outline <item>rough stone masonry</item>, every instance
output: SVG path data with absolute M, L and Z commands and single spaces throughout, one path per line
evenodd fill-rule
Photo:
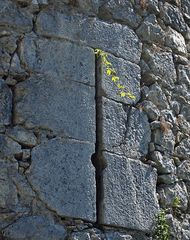
M 175 240 L 190 240 L 190 234 L 190 54 L 190 0 L 0 0 L 0 239 L 7 240 L 153 240 L 156 218 L 161 209 L 167 209 L 166 216 L 170 229 L 170 239 Z M 106 52 L 123 85 L 136 96 L 135 100 L 118 96 L 116 87 L 107 75 L 101 59 L 97 60 L 94 53 L 96 47 Z M 173 207 L 175 199 L 180 199 L 177 209 Z

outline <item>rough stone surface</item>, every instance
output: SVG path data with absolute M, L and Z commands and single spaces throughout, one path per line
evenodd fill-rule
M 107 161 L 108 166 L 107 167 L 104 174 L 104 195 L 105 217 L 104 221 L 106 224 L 117 225 L 129 228 L 130 229 L 136 229 L 144 231 L 150 231 L 153 224 L 154 215 L 158 212 L 158 205 L 156 195 L 155 183 L 157 174 L 151 167 L 144 165 L 138 161 L 115 155 L 105 153 L 104 156 Z
M 47 144 L 40 145 L 32 150 L 32 163 L 29 176 L 28 177 L 35 191 L 38 192 L 39 197 L 52 209 L 62 216 L 71 216 L 76 218 L 80 218 L 92 221 L 95 221 L 96 214 L 95 205 L 96 207 L 95 194 L 95 170 L 90 160 L 91 156 L 94 152 L 94 145 L 71 140 L 65 140 L 58 138 L 50 140 Z
M 152 51 L 148 50 L 147 50 L 144 52 L 145 58 L 150 70 L 146 72 L 146 75 L 144 76 L 149 77 L 147 75 L 152 74 L 156 77 L 156 81 L 162 85 L 164 87 L 171 89 L 174 87 L 174 83 L 176 82 L 176 74 L 175 67 L 173 61 L 172 53 L 170 52 L 159 51 L 159 49 L 157 48 Z
M 32 19 L 32 15 L 28 12 L 22 9 L 22 10 L 16 6 L 16 4 L 9 0 L 4 0 L 6 1 L 1 0 L 0 20 L 1 24 L 0 23 L 1 27 L 2 25 L 6 27 L 17 28 L 22 32 L 23 31 L 31 31 L 33 26 Z
M 62 81 L 72 81 L 87 84 L 91 86 L 95 86 L 95 57 L 94 52 L 92 49 L 76 45 L 70 42 L 61 42 L 53 40 L 41 40 L 37 38 L 32 35 L 28 35 L 23 39 L 21 47 L 22 50 L 21 55 L 22 62 L 24 63 L 28 70 L 34 72 L 42 74 L 46 74 L 53 77 L 53 78 L 57 77 L 63 79 Z
M 183 140 L 182 140 L 179 145 L 179 147 L 178 145 L 175 149 L 176 154 L 180 157 L 186 159 L 186 158 L 190 158 L 190 139 L 188 138 Z
M 123 0 L 118 2 L 117 0 L 111 0 L 102 5 L 101 8 L 101 16 L 108 19 L 115 19 L 121 21 L 121 22 L 129 24 L 132 28 L 136 28 L 139 24 L 141 20 L 141 16 L 137 15 L 135 10 L 131 2 L 129 1 L 125 1 Z
M 51 220 L 43 216 L 27 216 L 21 218 L 17 221 L 6 228 L 3 232 L 5 237 L 9 239 L 16 240 L 26 239 L 35 240 L 53 240 L 51 239 L 57 240 L 61 240 L 65 239 L 66 234 L 66 230 L 63 226 L 56 224 Z
M 134 108 L 129 108 L 123 109 L 121 104 L 116 103 L 113 101 L 104 98 L 103 101 L 103 123 L 102 121 L 103 127 L 103 149 L 113 152 L 117 154 L 123 154 L 128 157 L 133 158 L 138 158 L 147 154 L 147 150 L 150 139 L 150 129 L 147 118 L 146 114 L 139 110 Z
M 0 125 L 9 125 L 11 123 L 12 109 L 12 93 L 10 89 L 8 87 L 4 80 L 0 79 Z
M 35 135 L 33 135 L 35 134 L 29 131 L 27 131 L 22 127 L 16 126 L 16 127 L 9 129 L 6 131 L 7 136 L 11 138 L 15 141 L 19 143 L 24 146 L 29 147 L 35 147 L 33 146 L 37 145 L 37 139 Z
M 15 170 L 16 172 L 18 167 L 16 162 L 11 162 L 1 159 L 0 160 L 1 167 L 0 170 L 0 177 L 1 175 L 0 182 L 0 207 L 1 209 L 5 209 L 14 210 L 14 209 L 18 203 L 17 191 L 16 187 L 13 182 L 13 177 Z
M 165 41 L 166 46 L 170 47 L 175 53 L 179 54 L 186 55 L 187 51 L 187 50 L 184 37 L 181 34 L 169 27 L 168 30 L 166 37 L 166 43 Z
M 6 158 L 11 158 L 16 155 L 18 156 L 19 155 L 23 152 L 22 151 L 21 147 L 18 143 L 14 141 L 10 138 L 2 134 L 0 134 L 0 156 Z
M 190 181 L 190 161 L 186 160 L 184 161 L 179 165 L 177 169 L 177 173 L 179 177 L 180 178 L 186 181 Z
M 182 33 L 185 33 L 187 31 L 187 27 L 182 14 L 177 7 L 170 4 L 166 2 L 161 9 L 161 16 L 164 21 L 167 25 L 169 25 L 176 30 Z
M 140 77 L 141 79 L 140 73 L 140 69 L 138 65 L 134 64 L 131 63 L 120 58 L 117 58 L 112 55 L 108 55 L 108 58 L 116 72 L 118 77 L 120 78 L 119 81 L 126 89 L 136 97 L 136 99 L 134 100 L 127 97 L 120 97 L 118 93 L 117 83 L 117 81 L 115 85 L 114 83 L 111 79 L 111 77 L 106 74 L 106 67 L 104 66 L 102 70 L 101 86 L 104 97 L 105 96 L 114 100 L 128 104 L 134 104 L 138 102 L 140 98 Z
M 38 127 L 52 130 L 62 135 L 78 139 L 94 142 L 95 140 L 95 103 L 94 98 L 95 92 L 94 87 L 90 87 L 83 84 L 78 83 L 48 76 L 46 77 L 37 75 L 32 77 L 27 80 L 16 85 L 15 92 L 15 123 L 19 124 L 24 123 L 26 127 L 31 128 Z
M 155 15 L 152 14 L 145 18 L 145 19 L 138 29 L 137 28 L 137 32 L 136 30 L 138 36 L 144 41 L 149 43 L 152 42 L 163 43 L 165 39 L 165 34 L 161 27 L 159 26 Z
M 55 36 L 66 39 L 72 40 L 83 43 L 95 48 L 100 48 L 104 50 L 112 53 L 118 56 L 121 56 L 127 60 L 138 63 L 140 59 L 141 49 L 141 45 L 138 38 L 134 32 L 134 31 L 127 27 L 119 24 L 110 24 L 100 21 L 95 18 L 83 18 L 79 15 L 69 15 L 58 12 L 51 11 L 51 15 L 48 11 L 44 11 L 39 14 L 37 21 L 38 31 L 41 35 L 48 36 Z

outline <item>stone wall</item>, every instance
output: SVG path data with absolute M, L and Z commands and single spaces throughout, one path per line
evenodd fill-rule
M 190 240 L 190 67 L 189 63 L 190 41 L 190 0 L 184 0 L 10 0 L 0 0 L 0 164 L 0 239 L 15 240 L 145 240 L 154 239 L 155 218 L 161 208 L 165 209 L 167 221 L 170 225 L 171 239 Z M 106 52 L 122 83 L 136 98 L 119 97 L 116 87 L 110 79 L 100 59 L 95 58 L 94 48 L 101 49 Z M 179 201 L 177 207 L 173 205 L 177 198 Z

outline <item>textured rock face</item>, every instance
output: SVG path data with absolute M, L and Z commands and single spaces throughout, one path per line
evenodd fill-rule
M 96 212 L 95 207 L 95 180 L 94 169 L 90 160 L 91 156 L 94 151 L 94 144 L 82 143 L 77 141 L 57 139 L 53 139 L 46 144 L 40 145 L 32 150 L 32 161 L 31 170 L 29 176 L 29 180 L 41 199 L 52 209 L 62 216 L 72 216 L 76 218 L 80 218 L 92 221 L 95 221 Z
M 113 154 L 106 154 L 105 152 L 104 156 L 107 160 L 108 164 L 104 174 L 104 178 L 105 192 L 104 191 L 105 198 L 104 202 L 105 206 L 105 216 L 104 223 L 118 226 L 117 225 L 129 228 L 130 229 L 136 229 L 146 231 L 150 231 L 153 224 L 154 215 L 158 212 L 158 206 L 156 198 L 155 186 L 156 180 L 156 172 L 150 167 L 144 165 L 135 160 L 123 157 L 118 156 Z

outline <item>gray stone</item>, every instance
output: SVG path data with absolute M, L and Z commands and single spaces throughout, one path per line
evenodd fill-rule
M 16 187 L 13 182 L 13 176 L 16 170 L 17 171 L 18 167 L 16 162 L 11 162 L 4 160 L 0 159 L 1 168 L 0 169 L 0 177 L 1 175 L 0 182 L 0 208 L 3 209 L 11 209 L 13 210 L 16 206 L 18 204 L 17 191 Z
M 70 235 L 72 236 L 68 239 L 71 240 L 91 240 L 90 233 L 84 232 L 75 232 L 77 233 L 74 232 Z
M 156 106 L 150 101 L 149 101 L 146 100 L 142 102 L 141 105 L 143 109 L 143 111 L 145 111 L 149 119 L 149 120 L 154 121 L 154 120 L 158 120 L 159 116 L 160 116 L 160 112 Z
M 111 233 L 106 233 L 106 239 L 111 240 L 132 240 L 133 239 L 132 236 L 131 236 L 127 234 L 116 232 L 109 232 Z
M 175 149 L 175 154 L 181 158 L 185 159 L 190 158 L 190 138 L 186 138 L 184 139 L 180 142 L 180 143 Z
M 139 23 L 141 22 L 141 18 L 135 11 L 131 2 L 122 0 L 123 1 L 112 0 L 110 0 L 104 4 L 100 9 L 101 17 L 113 19 L 118 20 L 134 28 L 138 27 Z
M 0 79 L 0 125 L 9 125 L 11 123 L 12 109 L 12 93 L 11 91 L 3 79 Z
M 190 18 L 190 2 L 187 0 L 181 0 L 182 9 L 184 13 L 188 15 Z
M 106 74 L 106 67 L 102 64 L 103 66 L 101 80 L 101 86 L 104 97 L 105 96 L 111 99 L 128 104 L 134 104 L 138 102 L 140 98 L 140 82 L 141 76 L 140 67 L 137 65 L 124 60 L 120 58 L 117 58 L 112 55 L 108 54 L 108 59 L 112 64 L 116 72 L 116 75 L 120 78 L 118 82 L 114 82 L 110 79 L 112 78 Z M 127 92 L 128 92 L 135 96 L 135 99 L 131 99 L 130 97 L 121 97 L 118 92 L 118 88 L 117 85 L 118 83 L 122 84 L 125 88 Z
M 187 27 L 182 14 L 179 8 L 170 4 L 166 2 L 161 8 L 161 17 L 164 21 L 166 25 L 170 25 L 173 28 L 179 32 L 184 33 L 187 31 Z
M 148 89 L 151 91 L 149 91 L 147 99 L 153 103 L 159 110 L 167 109 L 169 106 L 167 100 L 167 99 L 161 88 L 158 84 L 154 84 Z
M 6 158 L 11 158 L 16 155 L 17 155 L 17 156 L 21 154 L 22 152 L 21 146 L 16 142 L 6 136 L 2 134 L 0 134 L 0 156 Z
M 16 85 L 15 90 L 15 123 L 18 124 L 24 123 L 26 127 L 31 128 L 35 127 L 53 130 L 58 134 L 78 139 L 94 142 L 95 140 L 95 101 L 94 99 L 95 91 L 94 87 L 87 86 L 87 85 L 72 81 L 67 81 L 61 78 L 46 76 L 41 76 L 34 76 Z
M 173 202 L 176 197 L 177 197 L 180 199 L 179 208 L 185 211 L 186 209 L 187 211 L 188 203 L 188 195 L 186 187 L 184 183 L 183 182 L 179 182 L 171 185 L 167 185 L 159 188 L 158 191 L 159 196 L 160 200 L 161 207 L 164 208 L 171 207 L 173 206 Z
M 79 15 L 70 15 L 56 11 L 50 10 L 43 11 L 38 15 L 37 22 L 38 34 L 51 37 L 57 37 L 74 41 L 81 42 L 94 48 L 99 48 L 105 51 L 112 53 L 117 56 L 122 57 L 132 62 L 138 63 L 140 59 L 141 51 L 141 44 L 137 36 L 134 31 L 129 28 L 129 27 L 114 23 L 115 24 L 110 24 L 99 20 L 95 18 L 84 18 Z
M 156 163 L 156 167 L 158 171 L 159 175 L 160 174 L 176 173 L 176 168 L 173 160 L 170 156 L 164 155 L 163 155 L 159 152 L 158 151 L 154 151 L 150 156 L 151 160 L 155 162 Z
M 15 28 L 19 30 L 20 31 L 28 32 L 32 30 L 33 24 L 32 19 L 32 15 L 24 9 L 21 9 L 16 6 L 16 4 L 9 0 L 3 1 L 1 0 L 0 19 L 1 25 L 2 27 L 2 25 L 6 27 Z
M 142 41 L 145 41 L 149 43 L 153 43 L 154 42 L 159 43 L 163 43 L 165 39 L 165 34 L 161 27 L 159 26 L 155 15 L 152 14 L 145 18 L 145 19 L 136 32 L 138 36 L 139 36 Z
M 159 50 L 158 46 L 157 48 L 149 50 L 145 50 L 144 55 L 144 57 L 150 69 L 150 73 L 154 74 L 157 78 L 156 80 L 164 87 L 166 87 L 169 89 L 173 89 L 177 77 L 176 74 L 175 66 L 174 66 L 172 53 L 170 52 L 159 51 Z
M 37 145 L 37 139 L 33 132 L 25 130 L 23 127 L 19 126 L 15 126 L 14 128 L 11 128 L 6 131 L 7 136 L 8 136 L 14 140 L 15 141 L 26 147 L 35 147 L 33 146 Z
M 154 142 L 156 150 L 160 151 L 167 154 L 172 154 L 174 151 L 175 141 L 175 137 L 172 131 L 173 130 L 168 129 L 164 130 L 164 131 L 160 129 L 157 129 L 152 132 L 152 141 Z
M 59 138 L 55 138 L 46 143 L 33 148 L 32 153 L 32 163 L 28 179 L 39 196 L 40 198 L 48 207 L 57 212 L 58 215 L 86 219 L 86 220 L 95 221 L 96 213 L 96 199 L 95 176 L 95 170 L 91 162 L 91 156 L 95 150 L 93 144 L 86 143 L 72 140 L 64 140 Z
M 162 174 L 164 175 L 159 175 L 158 178 L 158 184 L 171 184 L 175 183 L 179 181 L 175 174 Z
M 181 83 L 185 83 L 189 88 L 190 86 L 190 72 L 189 65 L 186 66 L 182 65 L 178 65 L 177 70 L 178 77 L 178 81 L 181 85 Z
M 188 160 L 183 161 L 180 165 L 179 165 L 177 169 L 177 173 L 178 177 L 182 179 L 182 180 L 189 181 L 190 181 L 190 161 Z
M 4 236 L 9 239 L 16 240 L 30 239 L 31 240 L 53 240 L 51 239 L 57 240 L 61 240 L 65 239 L 66 235 L 66 230 L 63 226 L 56 224 L 51 220 L 43 216 L 27 216 L 21 218 L 14 223 L 8 226 L 3 232 Z
M 103 98 L 103 118 L 102 122 L 103 132 L 103 149 L 113 152 L 117 154 L 123 154 L 128 157 L 133 158 L 139 158 L 147 154 L 148 150 L 148 145 L 150 141 L 150 129 L 148 121 L 146 114 L 139 110 L 134 108 L 130 108 L 125 111 L 123 110 L 122 105 L 113 101 Z
M 21 6 L 21 7 L 25 7 L 29 6 L 32 2 L 32 0 L 13 0 Z
M 182 133 L 185 134 L 190 135 L 190 123 L 186 121 L 186 120 L 183 115 L 179 114 L 176 120 L 179 128 Z
M 154 222 L 155 215 L 158 211 L 158 205 L 156 195 L 156 171 L 152 169 L 152 167 L 145 165 L 141 163 L 136 160 L 128 159 L 122 156 L 120 156 L 104 153 L 104 156 L 107 161 L 107 167 L 104 173 L 104 212 L 105 210 L 104 223 L 109 224 L 117 226 L 122 226 L 130 229 L 141 230 L 146 232 L 150 231 Z
M 32 34 L 25 37 L 22 42 L 21 47 L 21 60 L 28 70 L 34 72 L 48 75 L 54 78 L 56 76 L 64 80 L 84 83 L 94 87 L 95 83 L 95 55 L 93 50 L 89 48 L 77 45 L 70 42 L 63 42 L 52 40 L 41 39 L 34 37 Z
M 189 123 L 190 121 L 190 104 L 188 103 L 187 102 L 187 101 L 184 102 L 187 104 L 183 104 L 181 110 L 181 112 L 180 112 L 185 118 Z M 185 92 L 187 93 L 186 90 Z
M 173 51 L 174 52 L 178 54 L 186 55 L 187 53 L 187 51 L 184 37 L 181 34 L 169 27 L 168 28 L 166 34 L 166 36 L 165 45 L 171 48 Z

